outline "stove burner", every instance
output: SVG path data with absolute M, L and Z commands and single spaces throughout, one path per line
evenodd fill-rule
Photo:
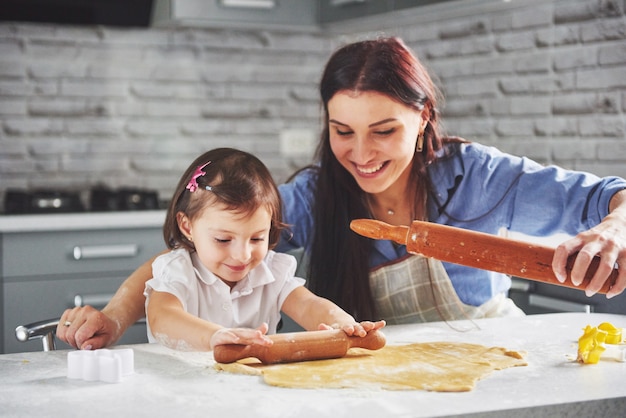
M 56 213 L 81 212 L 85 210 L 78 193 L 63 191 L 34 191 L 30 192 L 13 190 L 9 190 L 5 194 L 4 202 L 6 214 L 37 213 Z
M 139 189 L 125 188 L 121 188 L 115 191 L 102 188 L 96 188 L 91 190 L 90 195 L 91 211 L 114 211 L 137 210 L 155 210 L 159 208 L 158 194 L 156 192 Z

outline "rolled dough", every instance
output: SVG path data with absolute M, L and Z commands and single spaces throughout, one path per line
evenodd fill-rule
M 477 381 L 488 375 L 494 370 L 527 365 L 524 352 L 512 351 L 499 347 L 487 347 L 475 344 L 450 342 L 433 342 L 388 346 L 376 351 L 372 351 L 353 347 L 344 358 L 272 365 L 264 365 L 255 359 L 246 359 L 230 364 L 217 364 L 216 369 L 236 373 L 262 375 L 265 382 L 273 386 L 296 388 L 379 388 L 389 390 L 422 390 L 446 392 L 472 391 Z

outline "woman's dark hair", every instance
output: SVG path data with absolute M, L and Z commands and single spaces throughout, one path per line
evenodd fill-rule
M 228 209 L 246 216 L 261 207 L 266 207 L 271 212 L 271 224 L 268 243 L 271 250 L 278 242 L 281 230 L 286 227 L 282 220 L 281 199 L 275 183 L 267 167 L 256 157 L 246 152 L 230 148 L 218 148 L 207 152 L 195 159 L 187 169 L 179 181 L 167 212 L 163 230 L 164 237 L 167 247 L 171 249 L 183 247 L 190 251 L 195 251 L 194 245 L 180 231 L 177 220 L 177 213 L 182 212 L 191 220 L 198 216 L 206 206 L 218 204 Z M 197 189 L 193 192 L 186 188 L 197 169 L 203 166 L 202 171 L 206 173 L 196 178 Z
M 384 38 L 353 43 L 338 49 L 331 57 L 324 71 L 320 85 L 321 98 L 324 108 L 324 127 L 316 155 L 319 165 L 315 196 L 313 241 L 311 246 L 309 270 L 309 287 L 313 292 L 332 300 L 359 320 L 376 319 L 376 311 L 369 284 L 369 261 L 372 248 L 371 240 L 360 236 L 350 230 L 349 226 L 351 219 L 371 217 L 366 201 L 367 197 L 349 172 L 345 170 L 337 160 L 330 147 L 328 103 L 339 92 L 378 92 L 417 111 L 428 109 L 429 120 L 424 132 L 424 145 L 422 151 L 415 151 L 411 171 L 410 186 L 425 191 L 427 184 L 426 166 L 435 159 L 435 154 L 442 146 L 442 139 L 439 132 L 437 105 L 440 93 L 423 66 L 407 46 L 399 38 Z M 415 209 L 425 205 L 423 194 L 415 193 Z

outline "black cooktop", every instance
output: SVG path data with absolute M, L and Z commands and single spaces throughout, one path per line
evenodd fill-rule
M 95 187 L 88 191 L 86 201 L 81 198 L 81 193 L 68 190 L 7 190 L 4 194 L 4 214 L 11 214 L 69 213 L 91 211 L 118 211 L 141 210 L 156 210 L 162 207 L 159 201 L 157 192 L 152 190 L 136 188 L 126 188 L 112 189 L 101 187 Z

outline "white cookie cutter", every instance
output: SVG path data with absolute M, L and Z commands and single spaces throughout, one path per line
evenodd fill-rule
M 68 352 L 68 370 L 67 377 L 71 379 L 82 379 L 86 381 L 101 381 L 111 383 L 116 383 L 121 381 L 123 376 L 129 375 L 134 372 L 134 353 L 132 349 L 118 349 L 114 350 L 104 349 L 92 350 L 81 350 Z
M 604 344 L 605 351 L 601 355 L 601 360 L 610 359 L 620 362 L 626 362 L 626 346 L 622 345 L 621 346 L 610 344 Z

